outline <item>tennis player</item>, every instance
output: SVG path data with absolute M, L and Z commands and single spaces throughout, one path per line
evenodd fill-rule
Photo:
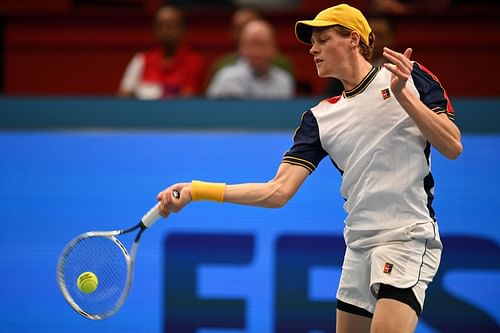
M 460 130 L 455 126 L 453 109 L 445 91 L 436 77 L 420 64 L 410 60 L 412 50 L 408 48 L 403 54 L 385 47 L 384 56 L 390 61 L 379 68 L 369 63 L 375 39 L 367 20 L 358 9 L 342 4 L 321 11 L 313 20 L 297 21 L 295 28 L 296 37 L 303 43 L 312 44 L 310 49 L 320 78 L 333 77 L 341 80 L 345 88 L 341 95 L 324 100 L 303 114 L 301 123 L 294 136 L 294 144 L 285 154 L 275 177 L 267 183 L 251 183 L 230 185 L 197 181 L 172 185 L 158 195 L 161 214 L 166 217 L 170 212 L 177 212 L 192 201 L 207 200 L 265 207 L 283 207 L 322 159 L 329 156 L 342 176 L 341 193 L 345 200 L 344 208 L 347 214 L 344 231 L 346 250 L 337 296 L 337 332 L 414 332 L 418 319 L 423 307 L 426 289 L 438 270 L 442 248 L 434 211 L 432 207 L 434 183 L 430 168 L 431 145 L 449 159 L 456 159 L 462 150 Z M 171 194 L 173 189 L 180 190 L 181 198 L 176 200 Z

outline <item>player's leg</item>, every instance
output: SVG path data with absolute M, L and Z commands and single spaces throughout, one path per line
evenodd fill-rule
M 377 298 L 371 330 L 375 333 L 384 332 L 413 333 L 424 303 L 426 289 L 436 273 L 439 265 L 442 246 L 436 229 L 430 224 L 425 225 L 421 224 L 410 227 L 407 232 L 409 236 L 407 241 L 391 242 L 375 247 L 371 253 L 371 278 L 370 289 Z
M 370 331 L 371 324 L 372 318 L 372 314 L 365 310 L 343 302 L 338 300 L 337 301 L 337 309 L 336 332 L 339 333 L 352 333 L 350 332 L 369 333 Z
M 379 299 L 377 302 L 371 325 L 371 333 L 411 333 L 415 330 L 420 313 L 421 307 L 411 288 L 401 289 L 386 285 L 381 285 L 379 292 Z
M 354 332 L 369 333 L 370 331 L 371 320 L 377 299 L 369 292 L 370 280 L 370 263 L 366 261 L 367 255 L 364 251 L 354 249 L 347 247 L 342 268 L 342 272 L 337 293 L 337 310 L 336 333 L 350 333 Z

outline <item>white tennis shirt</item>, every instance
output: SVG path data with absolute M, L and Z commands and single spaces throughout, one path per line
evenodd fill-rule
M 421 222 L 431 222 L 435 220 L 432 202 L 434 195 L 434 181 L 431 173 L 430 154 L 430 145 L 414 122 L 394 97 L 390 88 L 391 73 L 384 68 L 373 67 L 360 84 L 350 91 L 345 91 L 342 95 L 321 101 L 318 105 L 303 114 L 301 126 L 295 132 L 293 145 L 283 158 L 283 162 L 302 166 L 313 172 L 321 160 L 328 155 L 343 176 L 340 191 L 345 201 L 344 208 L 347 214 L 345 221 L 346 227 L 352 230 L 379 230 L 395 228 Z M 445 92 L 436 77 L 419 64 L 414 63 L 414 69 L 407 85 L 430 109 L 437 113 L 447 113 L 449 118 L 454 122 L 453 109 Z

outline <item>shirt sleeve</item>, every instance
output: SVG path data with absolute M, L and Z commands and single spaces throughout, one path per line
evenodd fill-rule
M 323 148 L 320 140 L 318 124 L 316 119 L 311 111 L 309 110 L 302 115 L 302 119 L 300 127 L 295 131 L 294 138 L 294 142 L 292 146 L 285 154 L 282 163 L 286 163 L 301 166 L 307 169 L 311 173 L 315 170 L 319 163 L 328 153 Z
M 415 86 L 420 95 L 420 100 L 428 107 L 437 114 L 446 113 L 448 117 L 451 121 L 455 122 L 454 110 L 447 94 L 436 76 L 423 66 L 415 62 L 413 67 L 412 76 Z
M 138 52 L 132 59 L 127 66 L 120 84 L 120 89 L 127 91 L 133 92 L 137 87 L 139 83 L 141 75 L 143 71 L 144 65 L 144 55 Z

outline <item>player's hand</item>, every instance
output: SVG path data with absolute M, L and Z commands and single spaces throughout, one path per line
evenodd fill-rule
M 390 63 L 385 63 L 384 66 L 387 69 L 392 73 L 391 86 L 391 90 L 396 94 L 402 91 L 406 86 L 407 81 L 410 77 L 413 70 L 413 64 L 410 59 L 412 52 L 412 48 L 407 48 L 404 54 L 395 51 L 384 46 L 383 55 Z
M 157 199 L 160 203 L 159 207 L 159 211 L 161 216 L 166 217 L 172 212 L 178 212 L 181 210 L 192 200 L 191 195 L 191 183 L 179 183 L 171 186 L 167 188 L 158 194 Z M 177 192 L 180 195 L 176 195 Z

